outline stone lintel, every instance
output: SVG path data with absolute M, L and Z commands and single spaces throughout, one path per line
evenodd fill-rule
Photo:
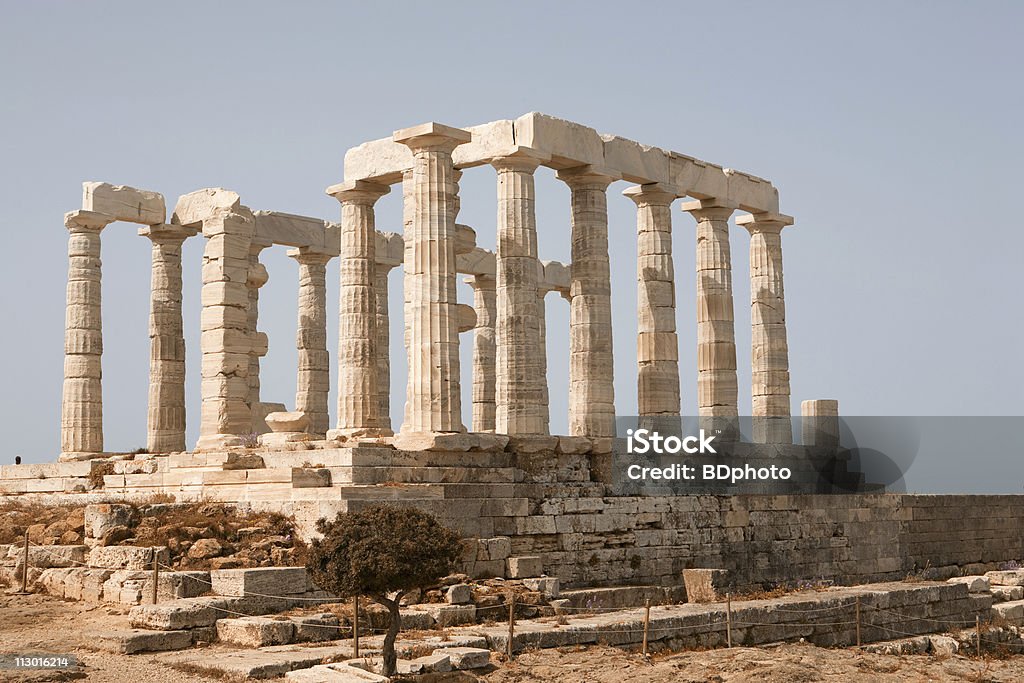
M 414 150 L 420 148 L 439 146 L 454 148 L 459 145 L 470 142 L 473 135 L 468 131 L 435 122 L 430 122 L 394 131 L 392 138 L 394 142 L 403 144 Z
M 114 185 L 103 182 L 88 181 L 83 183 L 83 194 L 82 209 L 110 215 L 121 221 L 139 223 L 146 225 L 162 223 L 167 219 L 164 196 L 157 192 L 139 189 L 123 185 Z
M 373 203 L 382 196 L 390 192 L 390 186 L 363 180 L 355 180 L 342 182 L 328 187 L 325 192 L 339 201 L 359 201 Z
M 379 231 L 376 233 L 375 264 L 385 266 L 390 269 L 404 264 L 404 240 L 402 235 L 397 233 Z
M 65 214 L 65 226 L 72 231 L 100 231 L 107 225 L 117 220 L 117 218 L 107 214 L 86 210 L 75 210 Z
M 243 211 L 248 211 L 241 206 L 240 197 L 237 193 L 223 188 L 205 188 L 180 196 L 172 214 L 171 223 L 180 225 L 193 226 L 201 226 L 204 221 Z

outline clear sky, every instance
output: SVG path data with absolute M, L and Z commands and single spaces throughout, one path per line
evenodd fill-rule
M 81 181 L 100 180 L 160 191 L 172 206 L 180 194 L 212 185 L 236 190 L 248 206 L 338 219 L 338 204 L 322 190 L 341 179 L 345 149 L 423 121 L 468 125 L 540 111 L 768 178 L 780 189 L 782 210 L 797 220 L 783 235 L 794 412 L 804 398 L 838 398 L 843 413 L 854 415 L 1020 415 L 1024 389 L 1019 263 L 1024 244 L 1015 196 L 1021 196 L 1024 106 L 1019 28 L 1024 24 L 1024 4 L 1013 2 L 407 2 L 18 2 L 0 1 L 0 232 L 5 240 L 0 275 L 2 460 L 51 461 L 58 454 L 67 240 L 62 215 L 80 206 Z M 150 245 L 131 224 L 117 223 L 103 232 L 104 400 L 107 449 L 126 450 L 145 445 Z M 636 212 L 620 181 L 609 189 L 615 331 L 615 383 L 620 414 L 635 413 Z M 261 294 L 260 328 L 271 336 L 262 376 L 263 399 L 294 405 L 297 266 L 277 248 L 263 253 L 271 278 Z M 674 206 L 677 293 L 684 413 L 696 405 L 694 221 Z M 569 261 L 569 191 L 543 168 L 537 176 L 541 257 Z M 198 430 L 198 335 L 201 238 L 185 243 L 185 281 L 190 444 Z M 567 304 L 547 299 L 552 430 L 566 431 Z M 481 246 L 494 248 L 495 172 L 486 166 L 465 173 L 460 221 L 476 228 Z M 742 412 L 749 411 L 748 236 L 734 227 L 732 238 Z M 400 275 L 393 277 L 393 417 L 401 420 L 405 366 L 400 327 Z M 378 229 L 401 228 L 399 191 L 379 202 Z M 463 370 L 467 424 L 471 337 L 463 335 Z M 330 312 L 337 311 L 337 263 L 329 268 Z M 331 322 L 329 345 L 334 354 L 337 324 Z

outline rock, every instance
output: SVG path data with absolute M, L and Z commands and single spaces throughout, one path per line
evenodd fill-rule
M 110 546 L 119 544 L 131 537 L 132 533 L 130 529 L 126 526 L 115 526 L 106 530 L 99 542 L 99 546 Z
M 216 625 L 218 638 L 221 642 L 254 648 L 276 645 L 283 645 L 291 642 L 295 633 L 295 624 L 289 620 L 280 620 L 263 617 L 245 617 L 241 618 L 219 619 Z
M 447 603 L 456 605 L 472 603 L 472 594 L 471 587 L 466 584 L 456 584 L 449 587 L 445 594 L 445 599 Z
M 66 523 L 69 529 L 75 531 L 84 532 L 85 524 L 85 508 L 76 508 L 70 512 L 66 519 Z
M 959 644 L 953 637 L 939 635 L 937 636 L 929 636 L 931 651 L 938 656 L 952 656 L 957 654 L 959 650 Z
M 1024 619 L 1024 601 L 1012 601 L 1008 602 L 1003 602 L 992 605 L 990 612 L 993 618 L 1001 619 L 1013 625 L 1019 625 Z
M 192 545 L 187 554 L 189 558 L 196 559 L 208 559 L 219 556 L 224 552 L 224 547 L 222 543 L 216 539 L 212 538 L 204 538 L 198 540 Z
M 507 558 L 507 574 L 509 578 L 518 579 L 530 577 L 537 577 L 543 575 L 543 564 L 542 559 L 538 556 L 520 556 Z
M 490 651 L 486 649 L 466 647 L 454 647 L 452 648 L 443 648 L 435 650 L 434 654 L 442 654 L 448 656 L 452 667 L 457 670 L 464 670 L 480 668 L 488 666 L 490 662 Z
M 1018 586 L 991 586 L 991 592 L 994 600 L 999 602 L 1012 601 L 1016 601 L 1024 599 L 1024 587 Z
M 170 563 L 169 550 L 165 547 L 150 548 L 146 547 L 120 546 L 99 546 L 94 548 L 89 552 L 87 562 L 90 567 L 103 568 L 112 570 L 121 569 L 143 570 L 151 569 L 155 550 L 158 563 L 166 565 Z
M 231 569 L 211 571 L 212 592 L 219 595 L 230 596 L 240 596 L 247 595 L 282 596 L 300 594 L 309 590 L 310 584 L 305 567 L 274 567 L 272 568 L 246 569 Z
M 304 412 L 298 411 L 290 412 L 271 412 L 264 418 L 271 431 L 276 433 L 285 432 L 304 432 L 309 424 L 309 418 Z
M 990 591 L 990 582 L 988 576 L 964 576 L 960 577 L 954 577 L 947 580 L 947 583 L 956 584 L 967 584 L 969 593 L 981 593 Z
M 236 557 L 216 557 L 210 560 L 210 566 L 211 570 L 218 570 L 233 569 L 241 567 L 243 563 Z
M 108 504 L 103 503 L 88 505 L 84 511 L 84 525 L 86 537 L 101 539 L 112 528 L 117 526 L 130 527 L 133 516 L 133 510 L 131 506 L 123 504 Z
M 46 525 L 42 524 L 33 524 L 28 526 L 26 530 L 28 534 L 30 541 L 37 544 L 41 543 L 45 534 Z
M 991 585 L 1018 586 L 1024 586 L 1024 569 L 1016 569 L 1012 570 L 1008 570 L 992 571 L 986 572 L 985 576 L 989 579 Z
M 61 545 L 77 545 L 82 543 L 82 535 L 76 531 L 68 530 L 62 534 L 59 540 Z

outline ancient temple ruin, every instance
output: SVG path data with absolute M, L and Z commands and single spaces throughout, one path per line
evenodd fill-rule
M 258 329 L 259 289 L 268 281 L 259 253 L 274 245 L 286 246 L 299 265 L 298 368 L 294 410 L 306 416 L 291 433 L 346 443 L 389 438 L 396 447 L 428 446 L 446 434 L 548 435 L 549 417 L 544 315 L 546 294 L 555 292 L 570 302 L 569 436 L 603 440 L 616 435 L 606 189 L 617 179 L 638 183 L 624 192 L 637 205 L 638 277 L 637 355 L 639 415 L 661 417 L 681 415 L 675 300 L 677 287 L 672 261 L 672 208 L 676 199 L 697 224 L 698 404 L 688 410 L 727 426 L 739 413 L 728 222 L 731 216 L 750 233 L 752 404 L 756 442 L 791 443 L 789 371 L 780 232 L 794 220 L 779 212 L 778 190 L 767 180 L 533 112 L 519 118 L 460 129 L 429 122 L 353 148 L 345 156 L 344 181 L 326 189 L 341 205 L 341 222 L 250 209 L 234 191 L 207 188 L 180 197 L 169 218 L 161 194 L 107 183 L 85 183 L 82 207 L 65 216 L 70 235 L 61 449 L 63 460 L 90 458 L 104 453 L 101 366 L 100 240 L 103 228 L 117 220 L 141 224 L 139 233 L 152 241 L 151 362 L 147 440 L 149 453 L 186 452 L 185 345 L 182 328 L 182 242 L 200 234 L 204 239 L 201 332 L 202 395 L 198 452 L 240 446 L 248 433 L 262 432 L 269 407 L 260 400 L 259 363 L 269 341 Z M 540 260 L 534 205 L 534 171 L 543 164 L 571 189 L 571 264 Z M 459 224 L 459 178 L 483 165 L 497 175 L 497 250 L 493 254 L 476 246 L 474 229 Z M 390 423 L 389 348 L 404 341 L 409 367 L 404 420 L 396 429 Z M 405 208 L 403 234 L 377 232 L 373 205 L 399 183 Z M 387 273 L 397 266 L 404 270 L 404 340 L 389 340 Z M 473 330 L 472 425 L 463 425 L 459 347 Z M 330 355 L 326 342 L 328 324 L 338 324 L 338 398 L 333 424 L 329 418 Z M 326 263 L 340 260 L 340 309 L 336 317 L 325 309 Z M 456 283 L 463 274 L 474 291 L 473 305 L 457 302 Z M 835 402 L 809 402 L 808 414 L 835 413 Z

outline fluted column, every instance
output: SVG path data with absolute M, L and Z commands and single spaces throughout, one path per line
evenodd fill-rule
M 504 434 L 546 434 L 543 416 L 543 389 L 538 310 L 538 255 L 535 206 L 534 172 L 544 157 L 526 148 L 520 148 L 515 154 L 494 159 L 491 163 L 497 172 L 497 184 L 496 319 L 495 326 L 496 348 L 496 402 L 495 431 Z
M 739 217 L 736 222 L 750 232 L 750 259 L 752 347 L 752 408 L 754 441 L 760 443 L 792 443 L 789 370 L 783 277 L 781 230 L 794 222 L 790 216 L 764 213 Z
M 390 191 L 389 187 L 363 181 L 355 181 L 333 186 L 327 191 L 341 203 L 342 213 L 340 232 L 340 261 L 338 383 L 338 413 L 336 428 L 328 433 L 328 438 L 380 434 L 377 337 L 376 260 L 376 237 L 374 205 L 379 198 Z
M 330 386 L 329 354 L 327 347 L 326 270 L 331 255 L 308 248 L 288 250 L 288 256 L 294 258 L 298 265 L 298 320 L 296 337 L 297 357 L 297 374 L 295 410 L 306 414 L 309 419 L 307 432 L 319 436 L 324 436 L 329 428 L 328 397 Z
M 678 417 L 680 413 L 680 386 L 678 362 L 678 340 L 676 330 L 675 287 L 672 254 L 672 223 L 670 206 L 678 195 L 657 183 L 628 188 L 624 193 L 637 204 L 638 261 L 637 265 L 638 295 L 637 357 L 638 369 L 638 416 L 659 419 L 658 428 L 666 430 L 675 425 L 663 424 L 662 418 Z
M 540 417 L 542 425 L 542 434 L 550 434 L 550 410 L 549 406 L 550 400 L 547 373 L 546 319 L 546 310 L 545 297 L 549 290 L 542 288 L 538 290 L 537 311 L 539 341 L 538 346 L 538 374 L 541 384 L 541 394 Z
M 376 263 L 375 284 L 375 304 L 377 339 L 376 353 L 377 357 L 378 417 L 378 426 L 383 430 L 392 431 L 390 412 L 390 331 L 389 308 L 389 273 L 398 263 L 382 263 L 379 259 Z
M 725 200 L 705 199 L 683 204 L 682 209 L 688 212 L 697 220 L 696 272 L 697 307 L 698 413 L 701 417 L 701 426 L 709 431 L 721 431 L 720 440 L 738 438 L 738 392 L 731 259 L 728 222 L 735 208 Z
M 260 377 L 260 357 L 267 355 L 267 345 L 258 341 L 266 336 L 261 336 L 258 330 L 259 304 L 259 291 L 268 281 L 269 275 L 265 267 L 259 260 L 259 256 L 263 249 L 272 245 L 258 242 L 254 239 L 250 246 L 248 275 L 246 281 L 248 299 L 247 318 L 247 333 L 252 343 L 250 347 L 248 377 L 249 388 L 247 400 L 251 412 L 252 432 L 259 434 L 267 432 L 270 428 L 265 424 L 260 393 L 261 386 Z
M 472 392 L 472 432 L 495 432 L 496 398 L 496 340 L 495 327 L 497 303 L 495 279 L 489 276 L 477 275 L 466 279 L 466 283 L 470 285 L 474 292 L 474 308 L 478 319 L 474 332 L 473 361 L 472 375 L 473 379 Z
M 413 167 L 410 180 L 411 223 L 406 226 L 405 243 L 405 286 L 409 380 L 403 432 L 464 432 L 461 417 L 459 346 L 459 313 L 456 292 L 456 204 L 454 188 L 452 150 L 471 139 L 470 132 L 433 123 L 398 131 L 393 135 L 394 141 L 408 146 L 413 152 Z
M 569 431 L 573 436 L 610 437 L 615 434 L 610 276 L 608 243 L 607 188 L 617 177 L 613 173 L 588 166 L 560 171 L 557 176 L 569 185 L 572 197 L 570 277 L 571 281 L 570 342 Z
M 62 402 L 61 441 L 62 459 L 73 458 L 78 454 L 103 453 L 102 381 L 101 364 L 102 346 L 100 233 L 105 226 L 114 221 L 113 217 L 90 211 L 79 210 L 65 214 L 65 225 L 69 231 L 69 267 L 67 283 L 64 374 Z
M 139 233 L 152 241 L 151 294 L 149 333 L 151 345 L 149 390 L 147 420 L 147 449 L 149 453 L 181 452 L 186 449 L 185 363 L 186 357 L 182 312 L 182 246 L 185 239 L 196 234 L 197 229 L 178 225 L 163 224 L 139 228 Z

